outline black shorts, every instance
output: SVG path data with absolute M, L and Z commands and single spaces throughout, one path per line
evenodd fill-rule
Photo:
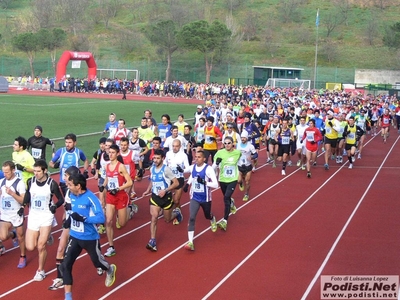
M 284 145 L 280 144 L 279 146 L 278 153 L 278 157 L 283 156 L 283 154 L 288 154 L 289 156 L 290 150 L 290 144 Z
M 162 198 L 157 195 L 153 193 L 152 193 L 151 197 L 148 204 L 159 207 L 165 210 L 167 210 L 171 209 L 174 203 L 173 200 L 172 195 L 173 194 L 169 192 L 163 197 Z
M 332 148 L 336 148 L 337 143 L 337 139 L 332 139 L 325 137 L 324 138 L 324 144 L 328 144 L 331 145 Z
M 268 145 L 273 145 L 273 146 L 277 145 L 277 141 L 274 139 L 270 138 L 268 141 Z
M 253 144 L 255 148 L 256 149 L 260 149 L 260 143 L 255 143 L 257 144 Z
M 238 168 L 239 172 L 243 174 L 244 175 L 248 174 L 247 173 L 252 171 L 252 165 L 247 166 L 243 165 L 242 166 L 238 166 Z
M 177 190 L 183 188 L 184 184 L 185 180 L 184 182 L 184 177 L 180 177 L 182 178 L 177 178 L 177 179 L 179 183 L 178 187 L 174 188 Z
M 351 150 L 352 147 L 356 147 L 356 144 L 347 144 L 346 142 L 345 149 L 347 151 Z

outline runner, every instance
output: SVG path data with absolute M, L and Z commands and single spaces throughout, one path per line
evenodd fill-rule
M 216 154 L 214 158 L 214 162 L 213 167 L 215 171 L 219 167 L 219 176 L 218 178 L 221 189 L 223 195 L 224 205 L 224 218 L 217 224 L 222 230 L 226 231 L 229 215 L 230 213 L 235 214 L 236 212 L 236 208 L 234 200 L 232 196 L 238 181 L 239 173 L 238 168 L 238 164 L 241 154 L 240 150 L 235 149 L 233 145 L 233 139 L 230 137 L 226 137 L 224 140 L 224 148 L 219 150 Z
M 378 126 L 382 127 L 381 128 L 381 135 L 383 139 L 383 142 L 386 143 L 387 139 L 389 136 L 390 126 L 392 121 L 392 117 L 389 112 L 389 109 L 385 109 L 383 114 L 379 117 L 378 122 Z
M 251 181 L 252 167 L 252 161 L 258 158 L 258 154 L 253 144 L 248 142 L 248 132 L 244 130 L 241 134 L 241 142 L 237 144 L 237 148 L 241 153 L 241 155 L 238 164 L 239 175 L 238 179 L 238 183 L 240 191 L 245 191 L 244 198 L 243 196 L 243 201 L 248 201 L 249 199 L 250 179 Z
M 296 147 L 298 157 L 297 166 L 298 167 L 302 166 L 301 167 L 302 171 L 306 169 L 306 152 L 305 143 L 302 143 L 301 140 L 303 136 L 305 131 L 308 127 L 306 124 L 306 117 L 302 116 L 300 118 L 300 122 L 296 127 L 297 134 Z
M 278 144 L 278 156 L 277 160 L 280 161 L 282 160 L 282 169 L 281 173 L 284 177 L 286 174 L 286 167 L 288 159 L 290 152 L 290 141 L 293 140 L 293 132 L 288 126 L 288 121 L 289 120 L 285 119 L 282 122 L 282 126 L 280 129 L 276 130 L 276 133 L 274 139 L 277 140 Z
M 318 148 L 318 142 L 322 140 L 323 138 L 321 133 L 320 130 L 315 127 L 315 121 L 316 120 L 313 119 L 309 120 L 309 126 L 304 132 L 303 136 L 300 141 L 300 143 L 303 143 L 304 139 L 306 140 L 306 159 L 307 177 L 311 179 L 311 173 L 310 169 L 311 167 L 311 163 L 316 161 L 317 154 Z
M 356 151 L 357 143 L 358 139 L 365 133 L 362 129 L 362 128 L 356 125 L 355 124 L 355 119 L 352 115 L 348 120 L 349 124 L 345 127 L 343 135 L 344 136 L 346 140 L 346 144 L 345 149 L 347 152 L 347 154 L 349 162 L 349 169 L 352 169 L 355 161 L 355 157 L 354 156 Z
M 54 142 L 47 138 L 42 136 L 42 130 L 43 132 L 42 126 L 38 125 L 34 128 L 34 135 L 28 139 L 27 150 L 31 149 L 31 153 L 33 157 L 35 160 L 40 159 L 46 159 L 46 146 L 49 145 L 52 147 L 52 152 L 54 156 L 55 150 L 55 146 Z
M 153 165 L 151 168 L 150 182 L 148 187 L 143 194 L 143 197 L 151 191 L 151 196 L 149 200 L 151 220 L 150 229 L 150 233 L 151 237 L 146 247 L 148 250 L 155 252 L 157 251 L 156 235 L 158 219 L 162 208 L 165 222 L 169 222 L 176 218 L 180 223 L 182 220 L 182 216 L 180 211 L 175 209 L 171 212 L 174 203 L 172 197 L 172 190 L 179 186 L 179 183 L 177 179 L 170 168 L 163 164 L 165 158 L 165 154 L 163 150 L 159 149 L 154 151 L 153 158 Z
M 188 250 L 194 251 L 194 242 L 193 244 L 195 225 L 196 217 L 200 207 L 202 208 L 206 219 L 210 220 L 212 232 L 216 232 L 217 228 L 216 218 L 211 211 L 211 188 L 218 188 L 218 183 L 214 169 L 205 163 L 204 151 L 197 151 L 195 155 L 195 164 L 190 166 L 189 172 L 190 174 L 188 181 L 183 190 L 187 192 L 190 184 L 191 185 L 190 194 L 190 202 L 189 207 L 190 215 L 188 227 L 188 243 L 183 247 Z
M 34 177 L 30 178 L 27 183 L 27 188 L 22 206 L 18 213 L 19 215 L 23 215 L 25 205 L 30 205 L 27 228 L 25 236 L 26 247 L 28 251 L 32 251 L 37 248 L 39 260 L 39 265 L 34 278 L 35 281 L 41 281 L 46 277 L 44 269 L 47 255 L 46 246 L 51 235 L 51 227 L 57 224 L 54 215 L 57 209 L 64 203 L 64 199 L 60 191 L 58 184 L 48 175 L 47 164 L 45 160 L 40 159 L 35 162 L 33 167 L 34 171 Z M 57 202 L 55 204 L 52 200 L 53 195 L 57 198 Z

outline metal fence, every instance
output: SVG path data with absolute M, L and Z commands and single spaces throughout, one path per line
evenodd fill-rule
M 134 61 L 100 60 L 96 60 L 98 68 L 111 69 L 134 69 L 139 70 L 141 79 L 146 80 L 165 80 L 166 62 Z M 230 78 L 235 79 L 235 85 L 246 85 L 254 83 L 253 74 L 253 66 L 249 64 L 214 64 L 212 69 L 210 82 L 229 83 Z M 203 60 L 189 60 L 187 61 L 173 61 L 171 71 L 171 80 L 176 80 L 196 82 L 205 82 L 206 74 Z M 324 88 L 326 82 L 354 83 L 355 68 L 322 67 L 317 67 L 316 88 Z M 3 56 L 0 59 L 0 75 L 17 77 L 25 75 L 27 76 L 31 75 L 30 65 L 27 59 Z M 54 76 L 54 70 L 50 59 L 38 58 L 33 63 L 35 75 L 45 78 Z M 75 78 L 83 78 L 87 76 L 87 66 L 83 62 L 80 69 L 72 69 L 70 61 L 66 72 Z M 314 67 L 290 66 L 291 67 L 303 68 L 301 79 L 314 79 Z

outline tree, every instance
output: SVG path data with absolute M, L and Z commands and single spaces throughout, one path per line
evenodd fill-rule
M 341 11 L 337 9 L 333 9 L 335 10 L 331 10 L 328 14 L 324 16 L 323 20 L 323 24 L 324 24 L 327 30 L 327 36 L 325 37 L 329 38 L 333 31 L 340 25 L 344 22 L 344 20 Z
M 20 51 L 24 52 L 27 54 L 30 65 L 32 78 L 34 78 L 34 71 L 33 64 L 36 52 L 40 49 L 40 40 L 39 40 L 37 35 L 31 32 L 27 33 L 23 33 L 15 36 L 12 40 L 12 44 L 14 47 Z
M 177 40 L 176 36 L 177 36 L 176 24 L 171 20 L 161 21 L 155 24 L 148 26 L 144 31 L 145 35 L 154 46 L 158 47 L 159 50 L 166 55 L 167 60 L 166 79 L 167 84 L 170 80 L 171 66 L 172 54 L 178 49 Z
M 42 47 L 50 51 L 50 53 L 52 64 L 55 73 L 56 69 L 56 50 L 61 47 L 64 43 L 67 37 L 67 36 L 66 32 L 62 29 L 58 28 L 55 28 L 51 31 L 50 31 L 46 29 L 41 29 L 37 34 L 40 41 Z
M 279 8 L 280 15 L 282 19 L 285 23 L 290 22 L 294 21 L 293 20 L 298 18 L 298 9 L 301 3 L 301 0 L 283 0 L 280 5 Z
M 13 0 L 0 0 L 0 7 L 4 9 L 7 9 Z
M 96 10 L 96 18 L 101 18 L 104 23 L 105 28 L 108 28 L 110 19 L 116 17 L 119 5 L 119 0 L 99 0 L 99 5 L 97 9 Z
M 210 25 L 207 21 L 203 20 L 197 21 L 184 25 L 182 29 L 178 34 L 178 45 L 189 50 L 199 51 L 204 55 L 206 71 L 206 82 L 209 83 L 214 59 L 219 57 L 226 51 L 231 32 L 226 26 L 217 20 Z
M 41 29 L 42 28 L 51 28 L 55 22 L 55 13 L 53 9 L 48 9 L 54 5 L 54 0 L 34 0 L 31 5 L 32 5 L 32 13 L 33 17 L 38 23 Z
M 400 49 L 400 22 L 398 22 L 390 26 L 385 29 L 385 33 L 383 38 L 383 42 L 385 46 L 396 49 Z
M 365 36 L 367 41 L 370 46 L 373 46 L 376 38 L 379 34 L 379 25 L 377 20 L 378 20 L 375 14 L 372 14 L 368 20 L 365 28 Z

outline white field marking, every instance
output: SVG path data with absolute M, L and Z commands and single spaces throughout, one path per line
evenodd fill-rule
M 394 143 L 388 152 L 381 164 L 379 168 L 376 172 L 370 183 L 358 202 L 356 206 L 346 222 L 343 227 L 332 246 L 320 267 L 303 295 L 301 299 L 305 300 L 309 294 L 312 288 L 320 276 L 322 272 L 330 258 L 338 243 L 342 237 L 348 226 L 352 220 L 355 214 L 365 198 L 376 178 L 380 172 L 384 163 L 385 163 L 387 159 L 391 153 L 400 136 L 398 136 Z
M 102 131 L 98 132 L 96 132 L 81 134 L 77 135 L 77 138 L 82 137 L 88 136 L 97 135 L 102 133 Z M 53 141 L 62 140 L 64 140 L 65 136 L 64 137 L 50 138 L 49 139 Z M 4 146 L 0 146 L 0 149 L 7 148 L 9 148 L 13 146 L 14 145 L 2 145 Z M 126 126 L 127 128 L 134 127 L 138 127 L 141 125 L 135 125 L 131 126 Z M 189 121 L 192 120 L 193 120 L 193 118 L 187 118 L 189 119 L 184 119 Z M 177 121 L 176 119 L 175 123 Z

